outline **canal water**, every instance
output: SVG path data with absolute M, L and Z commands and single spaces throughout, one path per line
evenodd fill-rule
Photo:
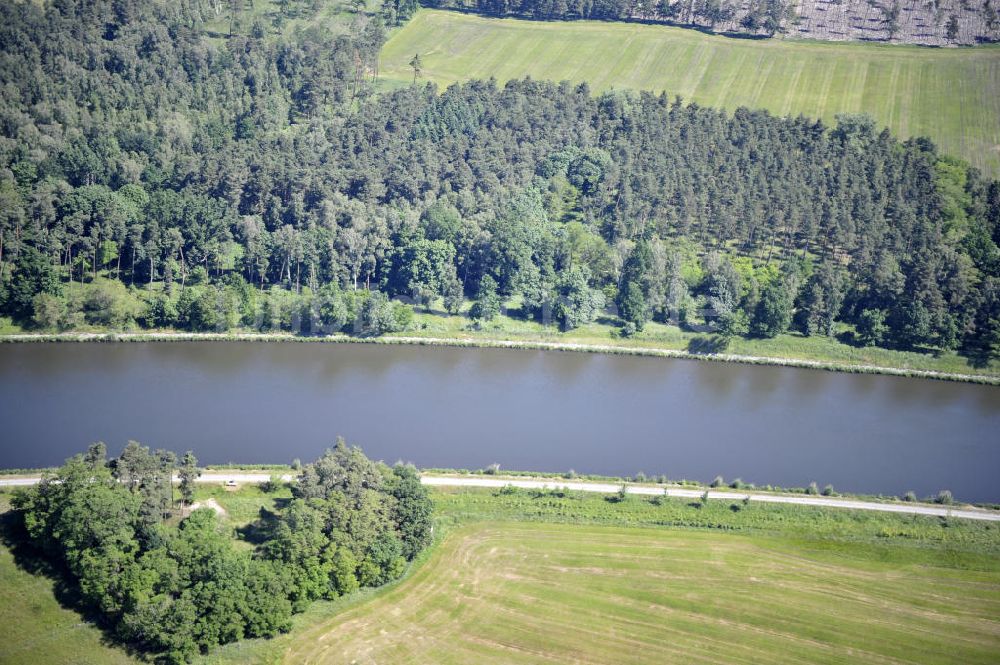
M 115 454 L 131 439 L 182 453 L 191 448 L 202 463 L 284 463 L 313 460 L 340 435 L 375 459 L 410 461 L 422 467 L 479 468 L 495 463 L 509 469 L 628 475 L 638 472 L 707 481 L 718 475 L 761 484 L 802 487 L 813 481 L 845 491 L 900 494 L 911 489 L 922 496 L 946 488 L 968 501 L 1000 501 L 1000 388 L 929 380 L 669 359 L 558 352 L 348 344 L 178 342 L 107 344 L 0 344 L 0 468 L 55 466 L 93 441 L 104 440 Z

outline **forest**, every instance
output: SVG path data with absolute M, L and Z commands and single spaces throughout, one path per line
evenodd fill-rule
M 192 507 L 193 483 L 200 473 L 191 451 L 178 461 L 173 453 L 130 442 L 118 457 L 108 461 L 104 443 L 95 444 L 36 485 L 15 495 L 12 505 L 38 556 L 50 562 L 55 575 L 65 581 L 80 609 L 94 615 L 112 638 L 168 663 L 182 663 L 221 644 L 253 637 L 271 637 L 291 629 L 291 616 L 306 609 L 313 600 L 334 598 L 399 578 L 415 555 L 430 543 L 432 505 L 414 467 L 399 464 L 391 468 L 367 459 L 359 448 L 347 446 L 342 439 L 314 463 L 305 466 L 293 487 L 293 498 L 276 514 L 262 510 L 260 519 L 239 531 L 240 539 L 222 525 L 211 507 Z M 176 500 L 171 474 L 180 476 L 180 502 Z
M 258 20 L 235 24 L 224 38 L 206 28 L 216 9 L 207 2 L 57 0 L 48 4 L 1 3 L 0 127 L 0 312 L 27 329 L 71 330 L 79 327 L 290 330 L 303 334 L 378 334 L 408 327 L 414 306 L 459 312 L 470 298 L 472 325 L 494 318 L 508 297 L 520 298 L 520 314 L 568 330 L 603 316 L 616 317 L 623 335 L 634 335 L 653 319 L 731 336 L 830 335 L 848 325 L 852 343 L 918 350 L 959 349 L 976 362 L 990 362 L 1000 338 L 1000 184 L 937 150 L 929 139 L 898 140 L 864 115 L 841 115 L 833 128 L 805 117 L 780 117 L 743 108 L 729 114 L 664 94 L 613 91 L 596 95 L 584 84 L 474 81 L 440 90 L 420 81 L 420 56 L 413 58 L 413 86 L 388 91 L 377 84 L 377 56 L 387 31 L 381 17 L 359 13 L 350 31 L 333 33 L 317 25 L 288 32 Z M 315 3 L 289 1 L 281 6 L 301 17 L 317 10 Z M 413 5 L 391 5 L 390 21 L 404 19 Z

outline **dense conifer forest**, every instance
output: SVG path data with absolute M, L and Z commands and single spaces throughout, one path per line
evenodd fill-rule
M 586 86 L 532 81 L 474 81 L 441 91 L 421 83 L 419 57 L 413 58 L 414 86 L 388 91 L 377 86 L 377 55 L 386 35 L 381 17 L 358 13 L 345 34 L 306 22 L 286 31 L 258 19 L 233 22 L 227 35 L 206 27 L 218 18 L 214 3 L 147 0 L 56 1 L 0 4 L 0 86 L 0 311 L 24 327 L 58 331 L 86 326 L 226 330 L 238 327 L 316 333 L 343 330 L 375 334 L 407 327 L 414 305 L 438 302 L 457 313 L 465 299 L 476 299 L 471 316 L 489 321 L 508 295 L 522 298 L 521 313 L 569 330 L 603 315 L 618 316 L 623 334 L 634 334 L 653 318 L 735 335 L 773 336 L 793 328 L 809 335 L 833 335 L 837 322 L 850 326 L 849 342 L 919 350 L 960 349 L 976 362 L 989 361 L 1000 336 L 1000 186 L 921 139 L 899 141 L 863 115 L 843 115 L 833 128 L 803 117 L 780 118 L 743 108 L 730 115 L 662 94 L 615 91 L 595 96 Z M 298 18 L 317 11 L 320 3 L 283 3 Z M 406 16 L 413 6 L 389 5 L 390 21 Z
M 220 523 L 212 507 L 191 506 L 197 461 L 189 451 L 179 462 L 173 453 L 130 443 L 118 457 L 108 461 L 104 444 L 95 444 L 36 485 L 15 496 L 13 505 L 39 560 L 47 560 L 83 610 L 93 614 L 115 639 L 157 657 L 162 662 L 183 663 L 217 645 L 252 637 L 272 637 L 291 628 L 291 614 L 303 611 L 313 600 L 334 598 L 399 578 L 412 558 L 431 542 L 431 502 L 413 466 L 390 467 L 368 460 L 361 451 L 342 441 L 301 472 L 290 499 L 278 515 L 264 510 L 258 520 L 240 530 L 240 541 Z M 179 498 L 170 480 L 175 471 L 181 478 Z

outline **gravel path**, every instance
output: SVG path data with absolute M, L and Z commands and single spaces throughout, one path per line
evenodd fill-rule
M 741 500 L 748 497 L 751 502 L 789 504 L 946 517 L 951 517 L 1000 522 L 1000 512 L 968 507 L 952 507 L 923 504 L 893 503 L 882 503 L 841 498 L 722 490 L 708 490 L 708 498 L 718 500 Z M 422 475 L 422 483 L 429 486 L 499 488 L 507 485 L 527 489 L 546 489 L 565 488 L 571 490 L 611 494 L 619 491 L 621 484 L 560 480 L 507 479 L 465 476 Z M 259 483 L 269 479 L 272 474 L 260 472 L 230 472 L 209 471 L 202 474 L 197 482 L 210 483 Z M 627 485 L 626 490 L 629 494 L 646 496 L 659 495 L 682 498 L 700 498 L 705 490 L 639 485 Z M 33 485 L 39 481 L 39 477 L 0 478 L 0 487 L 25 486 Z M 294 475 L 286 474 L 280 477 L 286 481 L 294 479 Z

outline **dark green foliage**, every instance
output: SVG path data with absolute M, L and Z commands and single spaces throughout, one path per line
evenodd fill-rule
M 828 261 L 823 263 L 809 279 L 800 293 L 798 319 L 802 331 L 807 335 L 820 335 L 831 336 L 833 332 L 834 322 L 839 315 L 844 296 L 843 281 L 839 270 L 832 262 Z
M 563 330 L 569 330 L 595 320 L 605 305 L 604 293 L 589 286 L 588 271 L 584 268 L 577 267 L 564 272 L 555 289 L 556 302 L 552 309 L 553 315 Z
M 393 271 L 389 279 L 395 291 L 408 294 L 416 300 L 427 305 L 437 296 L 443 294 L 446 285 L 453 281 L 455 248 L 446 240 L 431 240 L 422 239 L 412 241 L 397 250 L 393 260 Z
M 641 330 L 651 315 L 648 299 L 650 288 L 649 277 L 653 260 L 651 250 L 647 241 L 641 239 L 631 251 L 622 271 L 621 283 L 615 303 L 618 309 L 619 315 L 622 320 L 633 325 L 636 330 Z
M 389 332 L 405 329 L 405 321 L 401 320 L 398 310 L 385 294 L 379 291 L 372 291 L 362 305 L 360 320 L 362 333 L 370 335 L 379 335 Z
M 773 280 L 763 290 L 754 312 L 754 317 L 750 327 L 753 334 L 763 337 L 773 337 L 786 331 L 792 319 L 793 309 L 792 295 L 787 285 L 781 280 Z
M 197 468 L 197 460 L 192 451 L 187 451 L 182 458 L 180 467 L 177 474 L 180 480 L 180 491 L 183 501 L 187 504 L 193 503 L 194 487 L 194 483 L 201 474 L 201 470 Z
M 871 346 L 880 344 L 885 337 L 888 330 L 886 323 L 886 314 L 883 310 L 873 309 L 864 309 L 858 318 L 857 329 L 858 340 L 865 346 Z
M 236 546 L 229 529 L 222 526 L 213 510 L 200 507 L 173 527 L 162 519 L 173 508 L 172 501 L 163 502 L 164 480 L 174 468 L 174 456 L 130 442 L 119 458 L 107 463 L 104 444 L 96 444 L 35 486 L 18 494 L 12 502 L 33 542 L 65 571 L 85 605 L 99 613 L 119 638 L 170 663 L 184 663 L 215 646 L 249 637 L 270 637 L 290 629 L 292 612 L 304 610 L 313 599 L 334 597 L 395 579 L 430 540 L 430 502 L 412 467 L 390 468 L 370 461 L 358 450 L 342 443 L 304 471 L 298 494 L 312 498 L 294 498 L 278 517 L 255 552 Z M 182 493 L 188 501 L 197 462 L 189 451 L 181 462 Z
M 959 23 L 957 15 L 951 14 L 946 25 L 946 36 L 949 41 L 955 41 L 959 32 Z
M 394 477 L 390 483 L 392 495 L 396 499 L 394 519 L 399 528 L 402 547 L 402 555 L 407 559 L 411 559 L 426 546 L 430 544 L 432 529 L 432 507 L 428 498 L 427 489 L 421 483 L 415 467 L 408 465 L 396 465 L 393 469 Z
M 477 294 L 477 299 L 470 310 L 470 317 L 484 321 L 489 321 L 495 318 L 499 315 L 501 307 L 500 299 L 497 292 L 497 284 L 491 275 L 486 275 L 481 279 L 479 290 Z
M 24 249 L 16 261 L 10 281 L 6 286 L 1 311 L 20 320 L 29 321 L 34 313 L 34 299 L 37 294 L 43 293 L 57 295 L 61 291 L 58 275 L 48 258 L 35 248 L 29 246 Z
M 336 492 L 357 502 L 363 490 L 380 490 L 386 480 L 381 466 L 365 457 L 360 448 L 348 446 L 342 437 L 337 439 L 336 447 L 330 449 L 313 464 L 306 465 L 299 477 L 295 490 L 295 496 L 305 499 L 328 499 Z

